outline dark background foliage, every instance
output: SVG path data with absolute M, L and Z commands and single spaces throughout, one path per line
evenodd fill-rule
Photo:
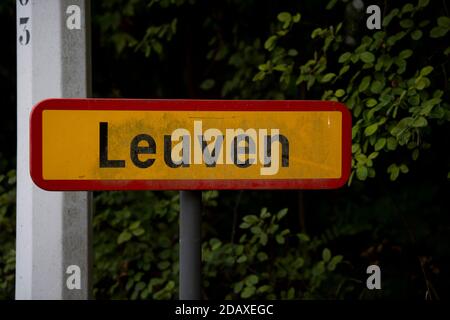
M 187 0 L 113 0 L 92 2 L 92 45 L 93 93 L 95 97 L 243 99 L 328 99 L 343 101 L 353 113 L 353 173 L 350 185 L 338 190 L 320 191 L 203 191 L 203 270 L 204 298 L 361 299 L 444 299 L 450 296 L 450 258 L 449 149 L 448 43 L 449 15 L 445 1 L 372 1 L 363 5 L 378 4 L 382 8 L 383 26 L 381 31 L 365 29 L 367 15 L 353 6 L 351 1 Z M 172 299 L 177 297 L 179 197 L 176 192 L 147 192 L 100 192 L 95 194 L 94 235 L 95 261 L 94 265 L 95 297 L 101 299 Z M 7 0 L 0 3 L 0 25 L 2 32 L 0 68 L 0 88 L 3 106 L 0 120 L 0 298 L 14 298 L 15 194 L 15 128 L 16 123 L 15 58 L 15 1 Z M 366 267 L 371 264 L 379 264 L 382 271 L 382 291 L 366 290 Z

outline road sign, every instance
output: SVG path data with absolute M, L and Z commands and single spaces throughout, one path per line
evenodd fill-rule
M 40 103 L 34 108 L 31 118 L 31 175 L 36 185 L 47 190 L 118 190 L 163 189 L 181 190 L 196 189 L 315 189 L 338 188 L 347 181 L 350 169 L 351 145 L 351 117 L 346 107 L 340 103 L 328 101 L 237 101 L 201 100 L 132 100 L 110 99 L 50 99 Z

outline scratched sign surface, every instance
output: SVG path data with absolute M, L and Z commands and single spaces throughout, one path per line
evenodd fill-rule
M 91 190 L 186 189 L 310 189 L 336 188 L 342 186 L 348 179 L 350 168 L 351 117 L 348 111 L 341 103 L 320 101 L 226 101 L 204 100 L 142 100 L 100 99 L 48 99 L 34 107 L 31 117 L 31 176 L 37 185 L 46 190 Z

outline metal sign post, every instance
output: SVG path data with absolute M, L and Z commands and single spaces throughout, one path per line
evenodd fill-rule
M 201 191 L 180 191 L 180 222 L 179 226 L 180 230 L 179 264 L 180 268 L 179 277 L 179 300 L 201 300 L 201 262 L 202 256 L 201 249 L 201 221 L 202 195 Z
M 53 97 L 86 97 L 90 95 L 89 18 L 89 0 L 47 0 L 43 1 L 17 0 L 17 166 L 17 233 L 16 256 L 16 299 L 86 299 L 90 297 L 91 287 L 90 275 L 91 261 L 91 194 L 87 192 L 47 192 L 35 186 L 30 178 L 29 155 L 30 138 L 29 123 L 32 106 L 42 99 Z

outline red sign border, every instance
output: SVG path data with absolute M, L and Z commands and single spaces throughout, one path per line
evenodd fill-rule
M 118 99 L 67 99 L 47 99 L 40 102 L 33 108 L 30 118 L 30 171 L 31 177 L 35 184 L 44 190 L 53 191 L 89 191 L 112 190 L 222 190 L 255 189 L 265 190 L 274 189 L 333 189 L 342 187 L 347 181 L 350 175 L 351 163 L 351 114 L 344 104 L 332 101 L 290 100 L 170 100 Z M 149 110 L 162 111 L 166 110 L 177 111 L 275 111 L 338 111 L 342 113 L 342 162 L 341 177 L 334 179 L 265 179 L 221 180 L 208 179 L 202 180 L 44 180 L 42 169 L 42 115 L 44 110 Z

